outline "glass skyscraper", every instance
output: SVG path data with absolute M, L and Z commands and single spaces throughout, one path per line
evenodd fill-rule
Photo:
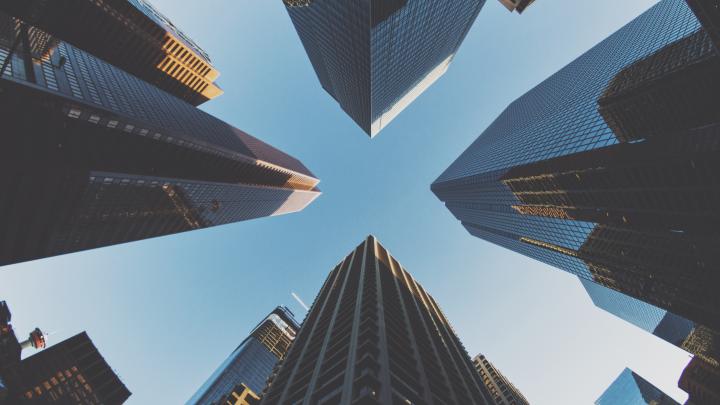
M 0 60 L 8 60 L 0 80 L 0 119 L 8 136 L 0 149 L 0 259 L 2 265 L 251 219 L 302 210 L 320 194 L 316 187 L 319 181 L 300 161 L 143 80 L 16 18 L 0 13 Z
M 447 71 L 454 56 L 486 0 L 283 0 L 323 88 L 337 101 L 345 112 L 370 136 L 374 136 Z
M 212 65 L 208 54 L 154 7 L 144 0 L 119 0 L 89 1 L 82 0 L 60 1 L 30 0 L 4 0 L 0 5 L 0 10 L 5 12 L 45 31 L 103 60 L 156 86 L 193 105 L 198 105 L 223 93 L 214 82 L 220 74 Z
M 626 368 L 620 375 L 595 402 L 595 405 L 681 405 L 656 387 L 631 370 Z
M 581 279 L 582 284 L 595 305 L 600 308 L 678 347 L 682 347 L 683 342 L 690 336 L 696 326 L 693 322 L 662 309 L 619 292 L 605 287 L 593 282 Z
M 243 384 L 253 392 L 258 394 L 262 392 L 266 385 L 267 380 L 277 363 L 284 358 L 300 327 L 287 307 L 277 307 L 261 322 L 252 331 L 200 388 L 186 404 L 191 405 L 211 405 L 233 391 L 238 385 Z
M 490 405 L 491 398 L 464 347 L 434 299 L 373 236 L 369 236 L 332 270 L 316 298 L 288 355 L 271 379 L 261 405 L 313 404 L 318 405 L 459 404 L 466 405 Z
M 720 191 L 715 175 L 720 171 L 720 111 L 716 107 L 720 99 L 720 80 L 716 74 L 720 65 L 713 43 L 684 0 L 663 0 L 512 103 L 433 183 L 432 190 L 471 234 L 647 302 L 701 324 L 720 327 L 720 273 L 714 271 L 720 264 Z

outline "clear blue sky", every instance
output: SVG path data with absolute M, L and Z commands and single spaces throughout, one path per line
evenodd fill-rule
M 322 90 L 280 0 L 153 0 L 154 4 L 209 52 L 222 75 L 219 82 L 227 93 L 202 108 L 302 160 L 322 181 L 323 195 L 302 213 L 251 221 L 7 267 L 0 270 L 0 297 L 9 301 L 16 329 L 23 334 L 36 326 L 57 333 L 50 338 L 56 342 L 85 329 L 133 393 L 129 404 L 183 404 L 262 317 L 278 304 L 286 304 L 302 315 L 302 310 L 290 297 L 293 290 L 310 303 L 333 266 L 372 232 L 437 299 L 472 356 L 482 351 L 520 388 L 534 405 L 590 404 L 628 366 L 681 402 L 687 396 L 675 386 L 689 355 L 594 307 L 573 276 L 470 236 L 428 189 L 431 183 L 510 102 L 655 3 L 651 0 L 539 0 L 521 16 L 509 13 L 495 0 L 488 1 L 447 74 L 372 141 L 345 115 L 331 97 Z

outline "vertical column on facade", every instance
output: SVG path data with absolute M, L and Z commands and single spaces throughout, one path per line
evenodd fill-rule
M 346 322 L 350 322 L 351 330 L 349 334 L 344 338 L 349 340 L 348 345 L 347 360 L 345 364 L 345 369 L 339 377 L 342 378 L 341 393 L 338 401 L 332 402 L 328 400 L 327 405 L 336 403 L 345 404 L 350 404 L 354 397 L 355 369 L 355 364 L 358 354 L 358 348 L 362 342 L 359 341 L 365 324 L 360 322 L 364 319 L 365 308 L 368 304 L 368 300 L 363 299 L 366 292 L 367 283 L 365 281 L 366 270 L 368 263 L 368 256 L 370 248 L 368 239 L 362 244 L 362 249 L 358 248 L 356 252 L 359 258 L 361 254 L 358 283 L 354 297 L 355 301 L 354 306 L 345 308 Z M 348 295 L 348 304 L 351 299 Z M 352 309 L 352 316 L 349 315 Z M 363 391 L 359 394 L 365 394 Z
M 433 370 L 434 374 L 433 378 L 429 379 L 429 389 L 432 390 L 434 402 L 438 404 L 449 403 L 455 404 L 460 403 L 455 393 L 455 390 L 451 389 L 450 377 L 433 338 L 433 330 L 435 326 L 429 324 L 432 322 L 427 311 L 423 308 L 424 304 L 418 301 L 422 299 L 410 281 L 410 276 L 398 265 L 398 271 L 401 276 L 406 287 L 405 291 L 406 295 L 405 300 L 411 303 L 411 309 L 409 313 L 413 325 L 415 330 L 415 335 L 419 344 L 423 351 L 422 359 L 426 370 Z
M 325 334 L 322 326 L 334 312 L 335 306 L 331 307 L 335 302 L 334 298 L 339 292 L 338 283 L 342 282 L 343 276 L 347 276 L 347 269 L 353 256 L 352 255 L 345 258 L 342 263 L 337 266 L 335 270 L 335 276 L 329 278 L 334 278 L 327 291 L 327 295 L 322 303 L 314 303 L 308 318 L 304 323 L 305 327 L 301 328 L 301 332 L 311 325 L 310 331 L 307 337 L 300 335 L 294 345 L 299 350 L 299 343 L 303 343 L 302 349 L 296 362 L 294 368 L 290 371 L 281 370 L 278 380 L 272 384 L 280 387 L 280 397 L 277 398 L 273 395 L 267 398 L 267 404 L 278 404 L 285 403 L 289 395 L 292 394 L 291 387 L 295 389 L 304 387 L 297 382 L 301 370 L 308 372 L 306 363 L 314 366 L 317 353 L 310 353 L 314 346 L 321 344 L 321 338 L 324 338 Z M 293 364 L 295 350 L 291 350 L 291 352 L 286 360 L 286 364 Z M 316 305 L 321 305 L 315 312 Z M 287 382 L 282 378 L 287 375 Z
M 392 326 L 392 320 L 388 321 L 388 309 L 390 304 L 387 301 L 385 291 L 387 288 L 385 279 L 387 271 L 381 271 L 378 261 L 378 256 L 379 252 L 382 248 L 374 237 L 370 237 L 373 244 L 373 253 L 371 262 L 373 266 L 372 272 L 375 280 L 375 291 L 374 298 L 376 302 L 373 309 L 374 314 L 377 318 L 377 337 L 376 354 L 378 363 L 380 364 L 377 377 L 380 382 L 380 394 L 378 399 L 380 404 L 388 404 L 393 403 L 392 398 L 392 389 L 394 384 L 391 378 L 390 348 L 390 344 L 394 343 L 391 337 L 388 336 L 389 330 Z
M 362 248 L 358 247 L 353 253 L 340 293 L 336 302 L 335 309 L 316 363 L 312 377 L 305 382 L 308 386 L 303 404 L 307 405 L 328 404 L 338 403 L 338 398 L 343 387 L 345 372 L 350 354 L 351 332 L 353 326 L 355 302 L 357 298 L 356 292 L 358 288 L 360 273 L 362 269 L 361 265 L 363 261 Z M 300 398 L 296 396 L 289 399 L 292 404 Z
M 423 289 L 423 294 L 425 294 L 436 316 L 440 319 L 445 339 L 450 343 L 452 347 L 448 349 L 456 361 L 456 367 L 460 368 L 459 372 L 471 396 L 478 402 L 489 403 L 488 399 L 484 394 L 484 387 L 479 380 L 479 376 L 474 368 L 464 347 L 457 337 L 457 334 L 453 331 L 450 323 L 440 309 L 433 297 L 428 295 Z M 468 376 L 471 381 L 466 381 Z
M 434 342 L 438 347 L 441 359 L 445 364 L 451 386 L 457 397 L 458 403 L 469 404 L 473 403 L 470 390 L 453 353 L 449 346 L 452 342 L 447 336 L 441 321 L 434 313 L 433 308 L 429 302 L 429 298 L 425 291 L 416 282 L 412 277 L 408 277 L 411 283 L 418 295 L 421 299 L 425 308 L 424 314 L 429 318 L 435 329 Z
M 408 287 L 405 283 L 401 284 L 404 281 L 398 271 L 400 265 L 385 249 L 381 249 L 380 255 L 382 255 L 380 261 L 386 263 L 389 267 L 388 269 L 391 273 L 395 291 L 393 295 L 397 297 L 397 303 L 404 325 L 403 331 L 405 332 L 410 353 L 407 354 L 408 368 L 417 373 L 415 387 L 420 398 L 417 399 L 409 398 L 414 404 L 418 403 L 434 404 L 430 391 L 430 384 L 427 371 L 422 360 L 423 353 L 421 353 L 418 343 L 418 338 L 412 325 L 410 314 L 406 307 L 405 299 L 404 295 L 409 291 Z M 424 355 L 430 356 L 430 352 Z

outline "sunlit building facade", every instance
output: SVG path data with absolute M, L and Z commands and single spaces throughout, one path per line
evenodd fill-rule
M 0 151 L 0 224 L 0 265 L 8 264 L 257 218 L 300 211 L 319 195 L 315 176 L 298 160 L 140 79 L 36 28 L 23 25 L 15 18 L 0 14 L 0 60 L 9 60 L 0 80 L 0 119 L 8 135 Z
M 260 397 L 244 384 L 238 384 L 230 393 L 223 396 L 218 400 L 212 403 L 214 405 L 258 405 L 260 401 Z
M 33 0 L 4 0 L 0 5 L 1 10 L 49 33 L 56 37 L 154 85 L 193 105 L 197 105 L 222 94 L 222 90 L 214 83 L 220 74 L 212 65 L 208 54 L 149 3 L 144 0 L 111 0 L 97 1 L 79 0 L 57 1 Z
M 595 405 L 679 405 L 680 404 L 646 380 L 631 370 L 626 368 L 620 375 L 595 402 Z
M 488 394 L 466 351 L 434 299 L 425 290 L 374 237 L 370 236 L 333 269 L 316 298 L 288 355 L 272 378 L 261 404 L 268 405 L 305 403 L 317 405 L 454 404 L 491 404 Z
M 481 354 L 473 358 L 473 363 L 490 395 L 493 405 L 529 405 L 530 403 L 518 389 L 483 355 Z
M 339 103 L 342 109 L 372 138 L 446 72 L 466 35 L 486 0 L 378 0 L 366 1 L 344 0 L 284 0 L 288 12 L 302 42 L 322 87 Z
M 720 111 L 715 107 L 720 100 L 719 59 L 710 38 L 684 0 L 663 0 L 512 103 L 432 185 L 432 190 L 471 234 L 621 292 L 703 325 L 720 327 L 720 273 L 714 271 L 720 264 L 720 191 L 715 177 L 720 170 Z
M 285 357 L 300 327 L 291 311 L 285 307 L 277 307 L 261 322 L 254 329 L 218 368 L 188 402 L 187 405 L 207 405 L 222 403 L 235 397 L 232 393 L 240 385 L 244 385 L 252 394 L 238 394 L 244 401 L 252 403 L 255 393 L 261 393 L 265 387 L 268 379 L 277 363 Z

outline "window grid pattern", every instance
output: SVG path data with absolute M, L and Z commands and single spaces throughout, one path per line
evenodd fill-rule
M 615 136 L 598 112 L 597 101 L 609 83 L 623 68 L 700 29 L 699 22 L 683 0 L 663 0 L 558 72 L 512 103 L 480 136 L 435 182 L 440 183 L 478 174 L 602 147 L 617 143 Z
M 440 0 L 430 1 L 408 0 L 404 6 L 390 15 L 387 19 L 372 27 L 371 40 L 371 66 L 372 122 L 387 111 L 430 72 L 448 58 L 454 55 L 457 51 L 484 4 L 486 0 Z
M 367 1 L 345 0 L 315 0 L 299 6 L 286 1 L 286 7 L 321 84 L 360 127 L 371 135 L 371 124 L 388 111 L 442 62 L 454 55 L 484 4 L 485 0 L 451 0 L 429 1 L 421 0 Z
M 434 183 L 432 189 L 454 215 L 475 235 L 555 266 L 587 279 L 591 279 L 587 266 L 575 257 L 560 258 L 563 254 L 520 241 L 519 237 L 527 237 L 577 251 L 596 224 L 589 222 L 525 215 L 512 211 L 511 207 L 523 204 L 501 180 L 507 171 L 517 166 L 617 144 L 617 139 L 598 111 L 598 100 L 610 82 L 622 69 L 670 44 L 695 32 L 701 27 L 683 0 L 663 0 L 615 33 L 512 103 Z

